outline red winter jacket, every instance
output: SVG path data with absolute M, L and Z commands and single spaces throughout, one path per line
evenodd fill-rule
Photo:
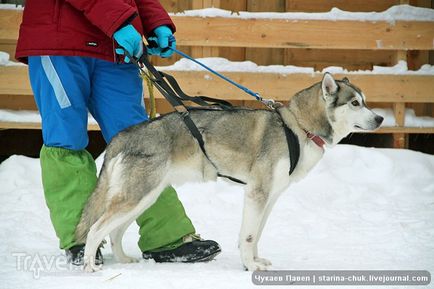
M 134 25 L 137 30 L 145 36 L 149 36 L 156 27 L 167 24 L 175 32 L 175 26 L 158 0 L 27 0 L 23 14 L 23 18 L 20 29 L 16 52 L 16 59 L 26 64 L 28 56 L 49 55 L 82 56 L 94 57 L 110 61 L 116 61 L 114 50 L 115 43 L 112 37 L 113 33 L 128 22 Z

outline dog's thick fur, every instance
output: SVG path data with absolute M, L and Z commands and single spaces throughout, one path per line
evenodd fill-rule
M 271 264 L 268 260 L 258 257 L 257 245 L 267 218 L 280 193 L 286 189 L 291 182 L 303 178 L 322 157 L 324 150 L 307 137 L 306 131 L 319 136 L 331 147 L 352 131 L 377 129 L 384 119 L 367 108 L 363 93 L 346 79 L 336 81 L 327 72 L 322 81 L 296 94 L 287 106 L 278 108 L 279 112 L 267 110 L 238 109 L 226 111 L 216 110 L 191 110 L 191 117 L 203 135 L 208 156 L 217 167 L 219 173 L 234 177 L 246 183 L 242 226 L 239 238 L 239 243 L 242 262 L 248 270 L 264 270 Z M 84 260 L 86 272 L 100 269 L 94 262 L 95 252 L 105 236 L 110 235 L 114 255 L 119 262 L 134 262 L 124 254 L 121 243 L 123 233 L 132 221 L 153 204 L 165 187 L 187 182 L 216 180 L 218 172 L 201 151 L 197 143 L 177 113 L 171 113 L 155 120 L 134 126 L 118 134 L 107 147 L 105 158 L 96 189 L 89 199 L 76 232 L 77 241 L 86 243 Z M 290 159 L 283 125 L 288 126 L 298 137 L 300 145 L 300 159 L 294 172 L 289 176 Z

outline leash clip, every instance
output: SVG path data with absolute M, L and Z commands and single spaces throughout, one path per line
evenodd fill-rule
M 283 104 L 272 99 L 266 99 L 260 98 L 259 100 L 266 106 L 271 109 L 273 109 L 273 110 L 278 108 L 283 107 Z

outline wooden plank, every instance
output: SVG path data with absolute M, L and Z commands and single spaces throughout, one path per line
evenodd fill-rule
M 219 48 L 217 47 L 201 47 L 203 46 L 197 47 L 197 46 L 191 48 L 191 56 L 195 58 L 208 57 L 218 57 L 219 55 Z M 192 8 L 195 9 L 199 9 L 215 7 L 220 7 L 220 0 L 192 0 Z
M 393 107 L 395 119 L 397 126 L 403 127 L 405 123 L 405 110 L 406 108 L 405 103 L 394 103 Z M 409 140 L 408 134 L 400 132 L 397 132 L 393 133 L 393 147 L 395 148 L 399 148 L 403 149 L 408 148 Z
M 0 130 L 5 129 L 41 129 L 41 123 L 25 122 L 6 122 L 0 121 Z M 95 124 L 89 124 L 88 126 L 88 130 L 91 131 L 96 131 L 100 130 L 99 126 Z
M 9 54 L 9 59 L 13 61 L 14 61 L 15 57 L 16 43 L 0 43 L 0 51 L 5 52 Z
M 434 134 L 434 127 L 383 127 L 378 130 L 370 133 L 381 134 L 392 134 L 396 133 L 411 134 Z
M 334 75 L 338 79 L 348 76 L 351 81 L 363 90 L 369 102 L 395 102 L 434 103 L 434 98 L 431 93 L 434 91 L 434 76 L 412 75 L 383 75 L 361 74 L 353 75 Z M 266 98 L 271 98 L 281 101 L 286 101 L 297 92 L 321 80 L 322 74 L 318 73 L 313 75 L 309 74 L 290 74 L 286 75 L 269 73 L 252 73 L 226 72 L 225 74 L 233 80 L 246 86 L 252 90 L 260 93 Z M 252 97 L 231 86 L 225 82 L 205 72 L 187 72 L 171 71 L 170 74 L 174 75 L 186 92 L 192 94 L 203 95 L 203 94 L 230 100 L 234 99 L 241 100 L 248 100 Z
M 173 18 L 178 28 L 177 36 L 181 45 L 248 47 L 281 48 L 309 48 L 332 49 L 352 49 L 405 50 L 409 49 L 420 50 L 428 50 L 433 49 L 434 28 L 434 22 L 414 22 L 398 21 L 393 25 L 386 22 L 338 21 L 310 20 L 291 21 L 279 19 L 260 19 L 216 18 L 187 17 L 175 16 Z M 243 31 L 243 33 L 230 33 L 236 26 L 238 31 Z M 356 34 L 358 41 L 353 41 Z
M 192 1 L 190 0 L 160 0 L 160 2 L 167 12 L 175 13 L 177 12 L 181 12 L 185 10 L 189 10 L 192 9 Z
M 219 57 L 222 57 L 228 59 L 232 61 L 242 61 L 246 60 L 246 49 L 242 47 L 219 47 Z M 231 11 L 235 13 L 239 12 L 240 11 L 246 11 L 247 9 L 247 0 L 240 0 L 236 1 L 230 0 L 220 0 L 220 8 L 223 9 Z
M 0 37 L 1 43 L 16 43 L 18 37 L 19 31 L 19 27 L 21 23 L 22 15 L 22 11 L 18 10 L 6 10 L 0 9 Z
M 406 134 L 434 134 L 434 127 L 421 128 L 415 127 L 383 127 L 375 131 L 369 132 L 359 132 L 362 133 L 385 134 L 403 133 Z M 41 123 L 17 122 L 8 122 L 0 121 L 0 130 L 5 129 L 41 129 Z M 95 124 L 91 124 L 87 126 L 89 131 L 96 131 L 100 130 L 99 126 Z
M 36 106 L 31 89 L 28 93 L 24 94 L 12 94 L 0 95 L 0 109 L 22 110 L 37 110 Z M 1 80 L 1 75 L 0 77 L 0 82 Z
M 33 94 L 30 86 L 30 82 L 28 76 L 28 72 L 27 66 L 0 66 L 0 95 L 31 95 Z
M 350 71 L 363 70 L 372 70 L 374 65 L 385 66 L 391 66 L 395 65 L 395 51 L 391 50 L 352 50 L 318 49 L 297 49 L 285 49 L 285 65 L 291 65 L 309 67 L 313 67 L 316 71 L 320 71 L 326 67 L 333 66 L 340 66 Z
M 246 48 L 246 59 L 254 62 L 260 65 L 269 65 L 280 64 L 284 63 L 284 49 L 257 48 Z M 252 12 L 266 12 L 270 11 L 277 12 L 285 12 L 285 0 L 271 0 L 267 1 L 259 0 L 247 0 L 247 11 Z M 237 31 L 242 31 L 244 32 L 242 29 Z
M 394 103 L 393 108 L 395 120 L 397 126 L 404 126 L 405 122 L 405 117 L 406 103 Z M 408 134 L 402 133 L 393 133 L 393 147 L 403 149 L 408 148 L 409 142 L 409 138 Z M 401 51 L 396 51 L 396 64 L 400 61 L 408 61 L 408 51 Z M 410 0 L 399 0 L 399 4 L 403 4 L 410 5 Z
M 278 19 L 252 19 L 222 18 L 218 17 L 212 18 L 173 16 L 174 21 L 178 28 L 177 37 L 179 45 L 205 46 L 283 48 L 304 48 L 341 49 L 418 50 L 433 50 L 434 22 L 417 22 L 397 21 L 393 24 L 381 21 L 374 22 L 350 21 L 301 20 L 293 21 Z M 0 40 L 14 42 L 17 38 L 21 12 L 13 10 L 0 10 Z M 357 35 L 357 41 L 353 40 Z
M 395 103 L 393 107 L 394 107 L 394 113 L 395 121 L 398 126 L 404 126 L 405 122 L 405 110 L 406 108 L 405 103 Z
M 347 75 L 337 74 L 335 78 L 340 79 L 346 76 L 355 84 L 363 90 L 369 102 L 434 103 L 434 98 L 432 94 L 434 90 L 434 75 L 393 75 L 371 74 L 351 74 Z M 225 75 L 237 82 L 248 87 L 252 90 L 260 93 L 266 98 L 273 98 L 279 101 L 286 101 L 297 92 L 321 80 L 322 73 L 308 74 L 286 74 L 238 72 L 224 72 Z M 252 97 L 207 72 L 197 71 L 166 71 L 176 78 L 185 92 L 194 95 L 206 95 L 231 100 L 251 100 Z M 3 96 L 20 95 L 32 95 L 32 93 L 28 79 L 26 66 L 0 67 L 0 109 L 4 104 Z M 158 92 L 156 98 L 161 98 Z

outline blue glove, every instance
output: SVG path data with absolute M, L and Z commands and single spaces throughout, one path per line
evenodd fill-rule
M 156 27 L 153 32 L 156 35 L 148 38 L 148 43 L 152 46 L 148 48 L 148 54 L 153 55 L 158 55 L 164 58 L 169 57 L 173 54 L 173 50 L 169 48 L 176 48 L 176 40 L 173 34 L 171 29 L 167 26 L 162 26 Z
M 117 41 L 116 42 L 124 49 L 120 48 L 115 49 L 115 52 L 120 55 L 124 55 L 125 54 L 123 49 L 127 50 L 129 54 L 137 58 L 139 58 L 143 53 L 143 44 L 142 37 L 133 26 L 129 24 L 120 29 L 113 34 L 113 38 Z M 130 61 L 128 57 L 125 57 L 124 62 L 129 63 Z

